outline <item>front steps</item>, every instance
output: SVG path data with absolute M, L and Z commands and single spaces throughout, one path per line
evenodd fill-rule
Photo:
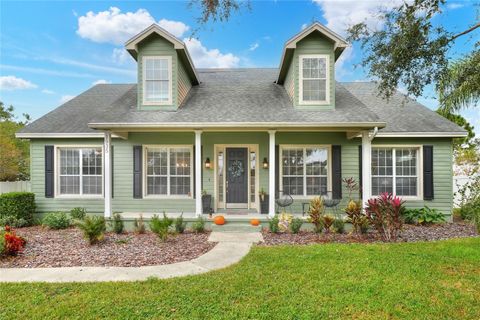
M 215 225 L 213 222 L 210 226 L 211 231 L 214 232 L 240 233 L 243 233 L 258 232 L 262 230 L 262 226 L 261 225 L 257 226 L 253 226 L 247 223 L 228 223 L 228 220 L 227 223 L 223 225 Z

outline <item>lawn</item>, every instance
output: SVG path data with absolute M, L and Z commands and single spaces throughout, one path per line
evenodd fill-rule
M 144 282 L 124 283 L 70 284 L 0 284 L 0 318 L 11 319 L 43 319 L 66 318 L 91 319 L 107 318 L 126 319 L 142 318 L 205 319 L 341 319 L 480 319 L 480 238 L 426 243 L 376 244 L 336 244 L 301 246 L 257 247 L 239 264 L 226 269 L 199 276 L 167 280 L 151 280 Z

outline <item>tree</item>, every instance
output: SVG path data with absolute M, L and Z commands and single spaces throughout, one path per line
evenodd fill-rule
M 26 125 L 30 120 L 30 116 L 27 114 L 23 114 L 23 121 L 18 121 L 14 114 L 14 106 L 4 107 L 4 103 L 0 102 L 0 181 L 8 181 L 25 180 L 29 178 L 29 142 L 26 140 L 17 139 L 14 134 Z
M 411 2 L 405 2 L 401 5 L 390 10 L 380 12 L 380 18 L 383 23 L 382 29 L 370 30 L 365 22 L 355 24 L 348 29 L 348 41 L 358 41 L 364 51 L 364 55 L 360 64 L 368 70 L 369 76 L 378 80 L 380 94 L 387 99 L 391 97 L 400 84 L 404 86 L 408 94 L 414 97 L 421 96 L 425 87 L 429 85 L 437 85 L 437 90 L 441 91 L 443 107 L 451 111 L 478 99 L 479 79 L 478 69 L 479 63 L 478 51 L 469 52 L 461 61 L 448 65 L 448 51 L 456 40 L 479 30 L 480 24 L 478 20 L 473 22 L 469 28 L 455 34 L 443 26 L 432 23 L 433 16 L 441 15 L 446 0 L 415 0 Z M 467 85 L 462 84 L 467 80 Z

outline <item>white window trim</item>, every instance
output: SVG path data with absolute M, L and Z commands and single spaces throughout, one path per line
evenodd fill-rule
M 403 200 L 418 201 L 423 201 L 423 145 L 372 145 L 372 153 L 374 148 L 389 148 L 393 149 L 392 155 L 393 173 L 392 177 L 393 181 L 393 194 L 396 195 L 396 165 L 395 161 L 396 153 L 395 149 L 405 149 L 403 148 L 417 149 L 417 196 L 403 196 L 399 195 Z M 371 182 L 371 193 L 374 198 L 380 195 L 373 194 L 373 185 Z M 373 180 L 373 173 L 370 179 Z
M 299 68 L 298 72 L 299 86 L 299 105 L 329 105 L 330 103 L 330 56 L 327 54 L 306 54 L 304 55 L 299 55 Z M 303 59 L 306 58 L 326 58 L 326 100 L 312 101 L 304 101 L 303 98 Z
M 142 57 L 142 105 L 172 105 L 173 103 L 172 83 L 173 81 L 172 62 L 172 58 L 173 57 L 169 56 L 148 55 Z M 168 63 L 169 89 L 168 87 L 169 96 L 167 101 L 145 101 L 146 91 L 146 63 L 145 63 L 147 59 L 167 59 Z
M 54 145 L 54 179 L 55 198 L 70 199 L 75 199 L 79 198 L 86 199 L 102 199 L 104 196 L 104 169 L 105 159 L 104 154 L 103 145 Z M 59 155 L 60 149 L 64 149 L 66 148 L 84 149 L 91 148 L 97 148 L 101 149 L 102 155 L 102 194 L 95 195 L 87 194 L 60 194 L 60 176 L 58 167 L 60 163 Z M 83 183 L 81 178 L 80 180 L 80 192 L 82 192 Z M 80 170 L 82 170 L 82 166 L 80 164 Z M 82 177 L 83 175 L 79 175 Z
M 332 145 L 313 145 L 291 144 L 279 145 L 279 159 L 278 163 L 279 167 L 279 190 L 283 190 L 283 164 L 282 166 L 283 150 L 285 149 L 300 148 L 304 148 L 304 155 L 306 148 L 316 148 L 327 149 L 327 191 L 332 191 Z M 302 196 L 298 195 L 291 195 L 294 200 L 300 200 L 304 199 L 306 200 L 310 200 L 319 195 L 306 195 L 307 190 L 306 187 L 306 164 L 304 161 L 304 166 L 303 183 L 304 193 Z
M 142 155 L 143 159 L 142 169 L 143 173 L 142 180 L 143 178 L 143 197 L 147 199 L 193 199 L 193 182 L 194 178 L 193 173 L 194 164 L 193 153 L 193 145 L 143 145 Z M 190 152 L 191 165 L 190 166 L 190 195 L 170 195 L 170 149 L 174 148 L 188 148 Z M 167 163 L 167 194 L 165 195 L 147 194 L 147 148 L 168 148 Z

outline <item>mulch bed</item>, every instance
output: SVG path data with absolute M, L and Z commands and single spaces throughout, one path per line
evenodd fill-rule
M 105 266 L 115 266 L 132 267 L 167 264 L 190 260 L 202 255 L 214 247 L 215 243 L 207 242 L 209 234 L 205 233 L 198 234 L 194 233 L 185 233 L 172 236 L 164 243 L 160 242 L 155 234 L 149 232 L 144 234 L 127 233 L 123 234 L 107 233 L 103 242 L 90 246 L 83 238 L 81 232 L 73 228 L 62 230 L 51 230 L 37 226 L 32 227 L 16 229 L 17 234 L 27 239 L 25 251 L 16 257 L 5 257 L 0 259 L 0 268 L 17 267 L 31 268 L 42 267 Z
M 342 234 L 326 233 L 318 234 L 311 232 L 301 232 L 297 234 L 285 233 L 274 234 L 264 230 L 262 232 L 264 240 L 259 246 L 290 245 L 301 245 L 319 243 L 361 243 L 382 242 L 380 237 L 374 230 L 364 235 L 357 235 L 348 233 Z M 462 222 L 457 223 L 448 223 L 426 226 L 405 225 L 401 233 L 399 241 L 408 242 L 442 240 L 454 238 L 479 237 L 479 235 L 473 225 Z

